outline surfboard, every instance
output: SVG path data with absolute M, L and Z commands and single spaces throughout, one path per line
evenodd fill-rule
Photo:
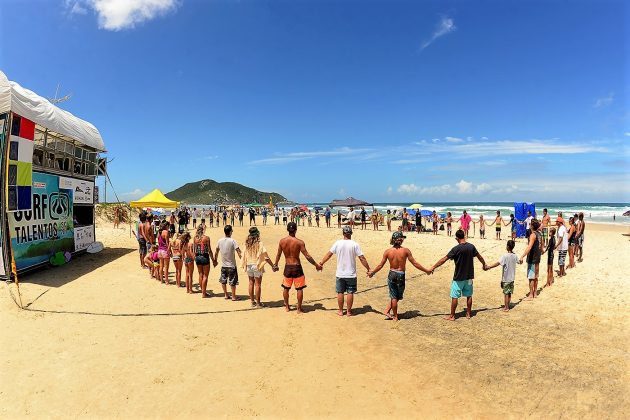
M 103 243 L 101 242 L 94 242 L 87 247 L 86 252 L 89 253 L 96 253 L 101 252 L 104 248 Z

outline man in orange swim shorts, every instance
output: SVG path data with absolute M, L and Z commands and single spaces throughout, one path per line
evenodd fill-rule
M 285 310 L 290 311 L 289 302 L 289 291 L 293 285 L 297 293 L 297 313 L 302 313 L 303 290 L 306 286 L 305 276 L 300 261 L 300 252 L 319 272 L 323 268 L 313 259 L 306 249 L 304 241 L 295 237 L 298 225 L 294 222 L 290 222 L 287 226 L 288 236 L 282 239 L 279 243 L 278 250 L 273 269 L 277 270 L 278 263 L 282 254 L 284 254 L 285 258 L 284 280 L 282 285 Z

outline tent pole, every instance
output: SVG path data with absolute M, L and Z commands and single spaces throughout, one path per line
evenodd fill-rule
M 19 305 L 20 309 L 24 308 L 23 306 L 16 265 L 14 255 L 15 255 L 14 251 L 12 247 L 12 242 L 8 236 L 9 241 L 7 241 L 11 255 L 11 270 L 17 289 L 18 293 Z M 9 112 L 9 117 L 7 129 L 5 132 L 7 135 L 5 139 L 5 145 L 7 146 L 5 149 L 5 162 L 9 162 L 10 138 L 13 116 L 13 112 Z M 8 165 L 6 165 L 5 176 L 5 194 L 8 199 Z M 2 210 L 8 214 L 8 200 L 6 203 L 6 209 Z M 7 235 L 10 233 L 7 229 Z

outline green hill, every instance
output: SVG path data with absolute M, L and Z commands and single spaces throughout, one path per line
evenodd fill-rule
M 169 199 L 190 204 L 232 204 L 236 203 L 241 204 L 256 202 L 263 204 L 268 203 L 270 195 L 275 203 L 287 200 L 282 195 L 275 193 L 263 192 L 232 182 L 224 182 L 220 183 L 213 180 L 206 179 L 206 180 L 188 183 L 177 189 L 166 194 Z

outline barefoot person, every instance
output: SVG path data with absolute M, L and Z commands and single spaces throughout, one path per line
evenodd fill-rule
M 519 260 L 519 263 L 522 263 L 525 256 L 527 257 L 527 275 L 529 283 L 529 293 L 527 299 L 530 300 L 538 296 L 538 287 L 539 266 L 543 249 L 542 236 L 538 230 L 540 226 L 540 222 L 536 219 L 532 219 L 530 223 L 530 235 L 528 239 L 528 245 Z
M 206 294 L 208 277 L 210 269 L 210 263 L 212 260 L 216 267 L 216 259 L 212 252 L 210 241 L 210 238 L 204 234 L 203 227 L 199 226 L 197 229 L 193 244 L 194 248 L 195 261 L 199 276 L 199 282 L 202 298 L 208 298 L 207 292 Z
M 219 282 L 220 282 L 224 293 L 224 297 L 226 300 L 230 299 L 227 290 L 227 284 L 229 284 L 231 288 L 231 300 L 234 301 L 238 300 L 236 293 L 236 287 L 238 284 L 238 274 L 236 266 L 236 261 L 235 254 L 238 253 L 239 258 L 242 258 L 242 253 L 236 241 L 231 237 L 233 229 L 231 225 L 226 225 L 224 228 L 225 237 L 218 241 L 215 253 L 218 259 L 219 253 L 221 256 L 222 264 L 221 266 Z
M 576 254 L 577 259 L 578 257 L 578 262 L 582 262 L 583 258 L 583 250 L 584 234 L 585 228 L 584 213 L 580 212 L 578 216 L 578 220 L 579 224 L 578 225 L 577 237 Z
M 137 230 L 137 238 L 139 246 L 139 250 L 140 262 L 142 268 L 147 268 L 147 265 L 145 263 L 145 258 L 147 254 L 148 249 L 147 248 L 148 243 L 147 239 L 147 235 L 145 234 L 146 216 L 146 212 L 142 211 L 139 216 L 139 222 Z
M 180 237 L 182 253 L 185 268 L 186 268 L 185 276 L 185 280 L 186 288 L 187 293 L 193 293 L 192 289 L 194 268 L 194 257 L 195 259 L 193 243 L 190 241 L 191 237 L 190 233 L 186 231 Z
M 323 268 L 318 264 L 307 251 L 304 242 L 296 237 L 297 225 L 294 221 L 287 224 L 288 236 L 280 240 L 274 266 L 277 270 L 279 259 L 284 254 L 285 259 L 284 280 L 282 284 L 284 304 L 286 312 L 290 311 L 289 302 L 289 291 L 293 285 L 297 293 L 297 314 L 302 313 L 303 290 L 306 286 L 305 278 L 300 259 L 300 253 L 303 254 L 307 261 L 313 265 L 319 271 Z
M 508 240 L 506 247 L 507 253 L 501 256 L 498 262 L 496 262 L 488 266 L 484 267 L 484 270 L 489 270 L 498 266 L 501 265 L 503 269 L 502 272 L 502 276 L 500 285 L 504 295 L 504 306 L 503 311 L 507 313 L 510 309 L 510 303 L 514 288 L 516 265 L 519 261 L 517 255 L 512 252 L 516 243 L 512 240 Z
M 171 251 L 170 246 L 168 226 L 168 221 L 163 221 L 160 225 L 159 229 L 158 244 L 159 272 L 159 281 L 163 283 L 168 285 L 169 281 L 168 277 L 169 273 L 170 255 Z
M 494 220 L 495 228 L 495 239 L 500 240 L 501 238 L 501 233 L 503 221 L 499 210 L 496 211 L 496 216 Z
M 352 316 L 353 297 L 357 290 L 357 281 L 356 258 L 358 258 L 367 271 L 370 271 L 369 265 L 359 245 L 351 239 L 353 229 L 349 226 L 344 226 L 342 230 L 343 239 L 336 241 L 328 252 L 324 256 L 319 264 L 322 268 L 334 253 L 337 257 L 336 284 L 336 289 L 338 304 L 338 315 L 343 317 L 344 297 L 346 293 L 346 316 Z
M 455 234 L 458 245 L 452 248 L 447 255 L 440 259 L 430 270 L 433 271 L 450 259 L 454 260 L 455 264 L 455 269 L 451 286 L 451 306 L 450 315 L 445 317 L 446 320 L 455 321 L 455 311 L 460 297 L 465 296 L 467 301 L 466 318 L 470 319 L 471 313 L 473 290 L 474 268 L 474 256 L 486 267 L 485 261 L 473 244 L 466 242 L 466 235 L 464 231 L 460 229 Z
M 397 231 L 392 234 L 390 242 L 392 248 L 386 250 L 380 263 L 372 270 L 367 273 L 370 278 L 375 274 L 382 269 L 386 261 L 389 261 L 390 269 L 388 276 L 388 284 L 390 300 L 385 310 L 385 314 L 388 319 L 392 319 L 398 322 L 398 301 L 403 299 L 405 287 L 405 280 L 406 264 L 407 260 L 416 268 L 428 274 L 433 271 L 424 267 L 416 261 L 409 249 L 401 246 L 405 238 L 403 232 Z
M 179 232 L 172 238 L 170 245 L 171 252 L 173 263 L 175 267 L 175 281 L 177 287 L 181 287 L 181 277 L 183 264 L 182 253 L 183 253 L 181 241 Z M 170 232 L 170 222 L 169 224 L 169 234 Z
M 462 215 L 459 220 L 460 222 L 461 230 L 463 230 L 465 234 L 465 238 L 468 238 L 469 234 L 470 224 L 472 220 L 471 216 L 468 214 L 466 210 L 464 210 Z
M 261 302 L 261 286 L 265 263 L 268 263 L 273 269 L 274 267 L 264 245 L 260 239 L 260 233 L 256 226 L 249 229 L 249 234 L 245 242 L 245 248 L 242 259 L 242 267 L 246 270 L 249 280 L 249 294 L 252 307 L 256 307 L 260 308 L 264 306 Z
M 556 220 L 556 226 L 558 227 L 557 234 L 557 242 L 556 249 L 558 249 L 558 261 L 559 269 L 558 276 L 561 277 L 566 275 L 565 268 L 566 257 L 568 249 L 568 234 L 564 221 L 561 216 L 558 216 Z
M 554 282 L 553 265 L 554 256 L 554 252 L 556 247 L 556 237 L 555 239 L 556 229 L 552 227 L 549 232 L 549 240 L 547 244 L 546 249 L 543 253 L 547 251 L 547 281 L 546 286 L 552 286 Z
M 543 216 L 541 222 L 541 232 L 544 246 L 548 246 L 547 245 L 549 238 L 549 227 L 551 219 L 548 213 L 548 212 L 547 208 L 543 208 Z

